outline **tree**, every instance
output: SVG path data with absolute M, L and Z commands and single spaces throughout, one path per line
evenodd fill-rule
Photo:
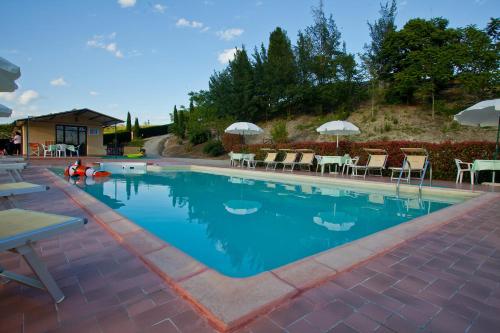
M 177 135 L 182 139 L 186 138 L 185 137 L 186 131 L 186 110 L 182 110 L 182 108 L 178 115 L 178 120 L 177 131 L 178 131 Z
M 256 110 L 255 120 L 259 120 L 263 119 L 268 120 L 270 103 L 270 93 L 267 86 L 266 81 L 266 70 L 268 62 L 267 51 L 262 43 L 259 50 L 256 46 L 254 52 L 252 56 L 253 60 L 252 63 L 253 71 L 254 89 L 254 93 L 252 101 L 252 105 Z
M 136 116 L 133 128 L 133 139 L 135 140 L 139 138 L 140 136 L 140 127 L 139 122 L 137 117 Z
M 458 79 L 466 91 L 471 94 L 477 99 L 483 99 L 491 97 L 495 97 L 496 91 L 500 83 L 500 73 L 498 65 L 500 61 L 500 54 L 498 51 L 498 46 L 495 42 L 496 37 L 478 29 L 474 25 L 459 29 L 459 41 L 455 52 L 456 62 L 458 69 Z
M 254 94 L 253 69 L 248 57 L 247 53 L 244 47 L 236 51 L 234 60 L 229 63 L 229 70 L 231 77 L 231 91 L 230 95 L 231 97 L 229 102 L 233 109 L 233 114 L 238 120 L 245 121 L 253 121 L 257 114 L 255 106 L 252 102 Z
M 372 23 L 368 22 L 369 34 L 372 42 L 364 45 L 365 52 L 360 55 L 363 62 L 364 69 L 370 82 L 371 108 L 372 118 L 374 114 L 375 98 L 377 92 L 377 88 L 384 64 L 384 58 L 381 56 L 382 48 L 387 37 L 390 33 L 396 30 L 395 22 L 397 7 L 396 0 L 392 0 L 390 4 L 387 1 L 384 5 L 380 4 L 380 8 L 379 12 L 380 16 L 376 21 Z
M 381 55 L 386 61 L 382 76 L 390 82 L 391 86 L 390 93 L 407 101 L 412 101 L 416 94 L 431 100 L 432 106 L 432 117 L 434 117 L 436 96 L 449 82 L 453 76 L 455 47 L 457 42 L 457 34 L 455 30 L 447 28 L 448 20 L 441 18 L 435 18 L 430 20 L 416 19 L 409 20 L 400 31 L 390 33 L 383 44 Z
M 131 121 L 131 117 L 130 112 L 127 112 L 126 129 L 127 132 L 131 132 L 132 126 Z
M 314 21 L 313 25 L 306 28 L 305 33 L 312 42 L 311 65 L 311 69 L 315 83 L 320 85 L 335 81 L 336 75 L 336 71 L 335 56 L 340 53 L 341 38 L 341 34 L 336 25 L 331 14 L 327 20 L 323 6 L 323 1 L 320 0 L 319 6 L 312 9 Z
M 292 87 L 297 83 L 297 70 L 293 53 L 290 41 L 287 36 L 285 31 L 278 27 L 270 34 L 269 41 L 269 45 L 267 53 L 267 61 L 264 69 L 265 73 L 264 77 L 266 86 L 269 94 L 269 99 L 271 111 L 278 115 L 282 112 L 283 106 L 289 110 L 287 103 L 291 98 Z
M 500 39 L 500 18 L 494 18 L 492 17 L 486 27 L 485 31 L 491 39 L 493 43 L 498 44 L 498 43 Z

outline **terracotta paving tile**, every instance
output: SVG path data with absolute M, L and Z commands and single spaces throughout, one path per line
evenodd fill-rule
M 441 279 L 439 279 L 435 281 L 426 289 L 426 291 L 437 294 L 438 295 L 444 298 L 448 299 L 459 290 L 460 285 L 456 283 L 451 282 L 447 280 Z
M 466 332 L 471 323 L 470 321 L 465 319 L 445 310 L 444 310 L 435 316 L 428 326 L 429 329 L 433 332 L 439 333 L 440 332 Z
M 499 327 L 500 327 L 500 321 L 497 315 L 497 318 L 493 318 L 481 315 L 479 318 L 474 321 L 472 326 L 468 332 L 469 333 L 474 333 L 493 332 L 497 332 Z
M 172 317 L 182 312 L 183 309 L 186 309 L 186 306 L 181 304 L 182 302 L 178 300 L 173 300 L 173 301 L 157 306 L 149 310 L 144 311 L 133 317 L 133 321 L 137 324 L 139 328 L 146 328 L 158 323 L 164 320 Z
M 344 323 L 351 327 L 360 332 L 371 332 L 375 330 L 380 324 L 364 315 L 359 312 L 352 313 L 349 317 L 344 320 Z
M 288 327 L 286 331 L 289 333 L 302 333 L 306 332 L 311 333 L 321 333 L 322 331 L 317 327 L 312 325 L 311 323 L 304 319 L 300 319 Z
M 253 333 L 278 333 L 285 332 L 285 329 L 280 327 L 277 325 L 271 320 L 266 316 L 264 316 L 257 319 L 247 326 L 245 329 L 246 330 Z M 241 333 L 244 330 L 240 330 Z M 301 331 L 304 332 L 306 331 Z
M 326 331 L 330 329 L 338 323 L 349 316 L 353 311 L 349 306 L 340 301 L 334 301 L 323 308 L 315 311 L 307 315 L 305 318 L 311 325 L 318 328 L 322 331 Z
M 391 314 L 391 312 L 384 308 L 373 303 L 368 303 L 364 305 L 358 310 L 361 314 L 362 314 L 371 319 L 379 323 L 383 323 Z
M 328 333 L 357 333 L 357 331 L 351 327 L 343 323 L 340 323 L 328 331 Z
M 144 330 L 143 331 L 143 332 L 152 333 L 181 333 L 181 331 L 169 320 L 165 320 L 155 325 Z
M 107 311 L 104 311 L 96 315 L 98 323 L 101 329 L 105 333 L 111 333 L 115 332 L 126 333 L 131 333 L 136 331 L 134 326 L 132 322 L 129 318 L 125 310 L 121 308 L 118 308 Z
M 270 319 L 271 319 L 281 327 L 283 328 L 288 326 L 294 322 L 312 312 L 314 306 L 309 300 L 304 297 L 300 297 L 290 302 L 286 307 L 281 307 L 273 311 L 269 315 Z
M 362 283 L 362 285 L 373 290 L 378 292 L 382 292 L 386 290 L 397 282 L 398 281 L 394 278 L 389 276 L 382 273 L 380 273 L 368 279 Z

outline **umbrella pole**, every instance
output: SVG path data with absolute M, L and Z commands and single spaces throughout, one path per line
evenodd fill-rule
M 499 118 L 497 129 L 496 144 L 496 146 L 494 155 L 494 159 L 497 160 L 498 158 L 499 151 L 499 147 L 500 129 L 500 115 Z

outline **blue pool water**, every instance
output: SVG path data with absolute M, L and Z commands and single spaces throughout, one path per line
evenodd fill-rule
M 279 267 L 300 259 L 449 206 L 452 202 L 432 201 L 427 199 L 409 198 L 397 198 L 392 195 L 365 190 L 305 185 L 296 185 L 187 171 L 167 171 L 159 173 L 148 173 L 140 175 L 114 175 L 106 182 L 88 185 L 80 184 L 84 190 L 145 229 L 222 274 L 233 277 L 246 277 Z

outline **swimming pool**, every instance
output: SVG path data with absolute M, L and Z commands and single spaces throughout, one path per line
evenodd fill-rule
M 464 199 L 419 198 L 415 195 L 397 198 L 394 193 L 378 191 L 361 187 L 357 188 L 348 188 L 335 185 L 315 185 L 262 180 L 201 172 L 175 170 L 140 174 L 113 175 L 108 181 L 82 186 L 85 191 L 159 238 L 181 250 L 207 266 L 229 277 L 249 277 L 281 266 L 352 241 L 376 232 L 447 207 Z

